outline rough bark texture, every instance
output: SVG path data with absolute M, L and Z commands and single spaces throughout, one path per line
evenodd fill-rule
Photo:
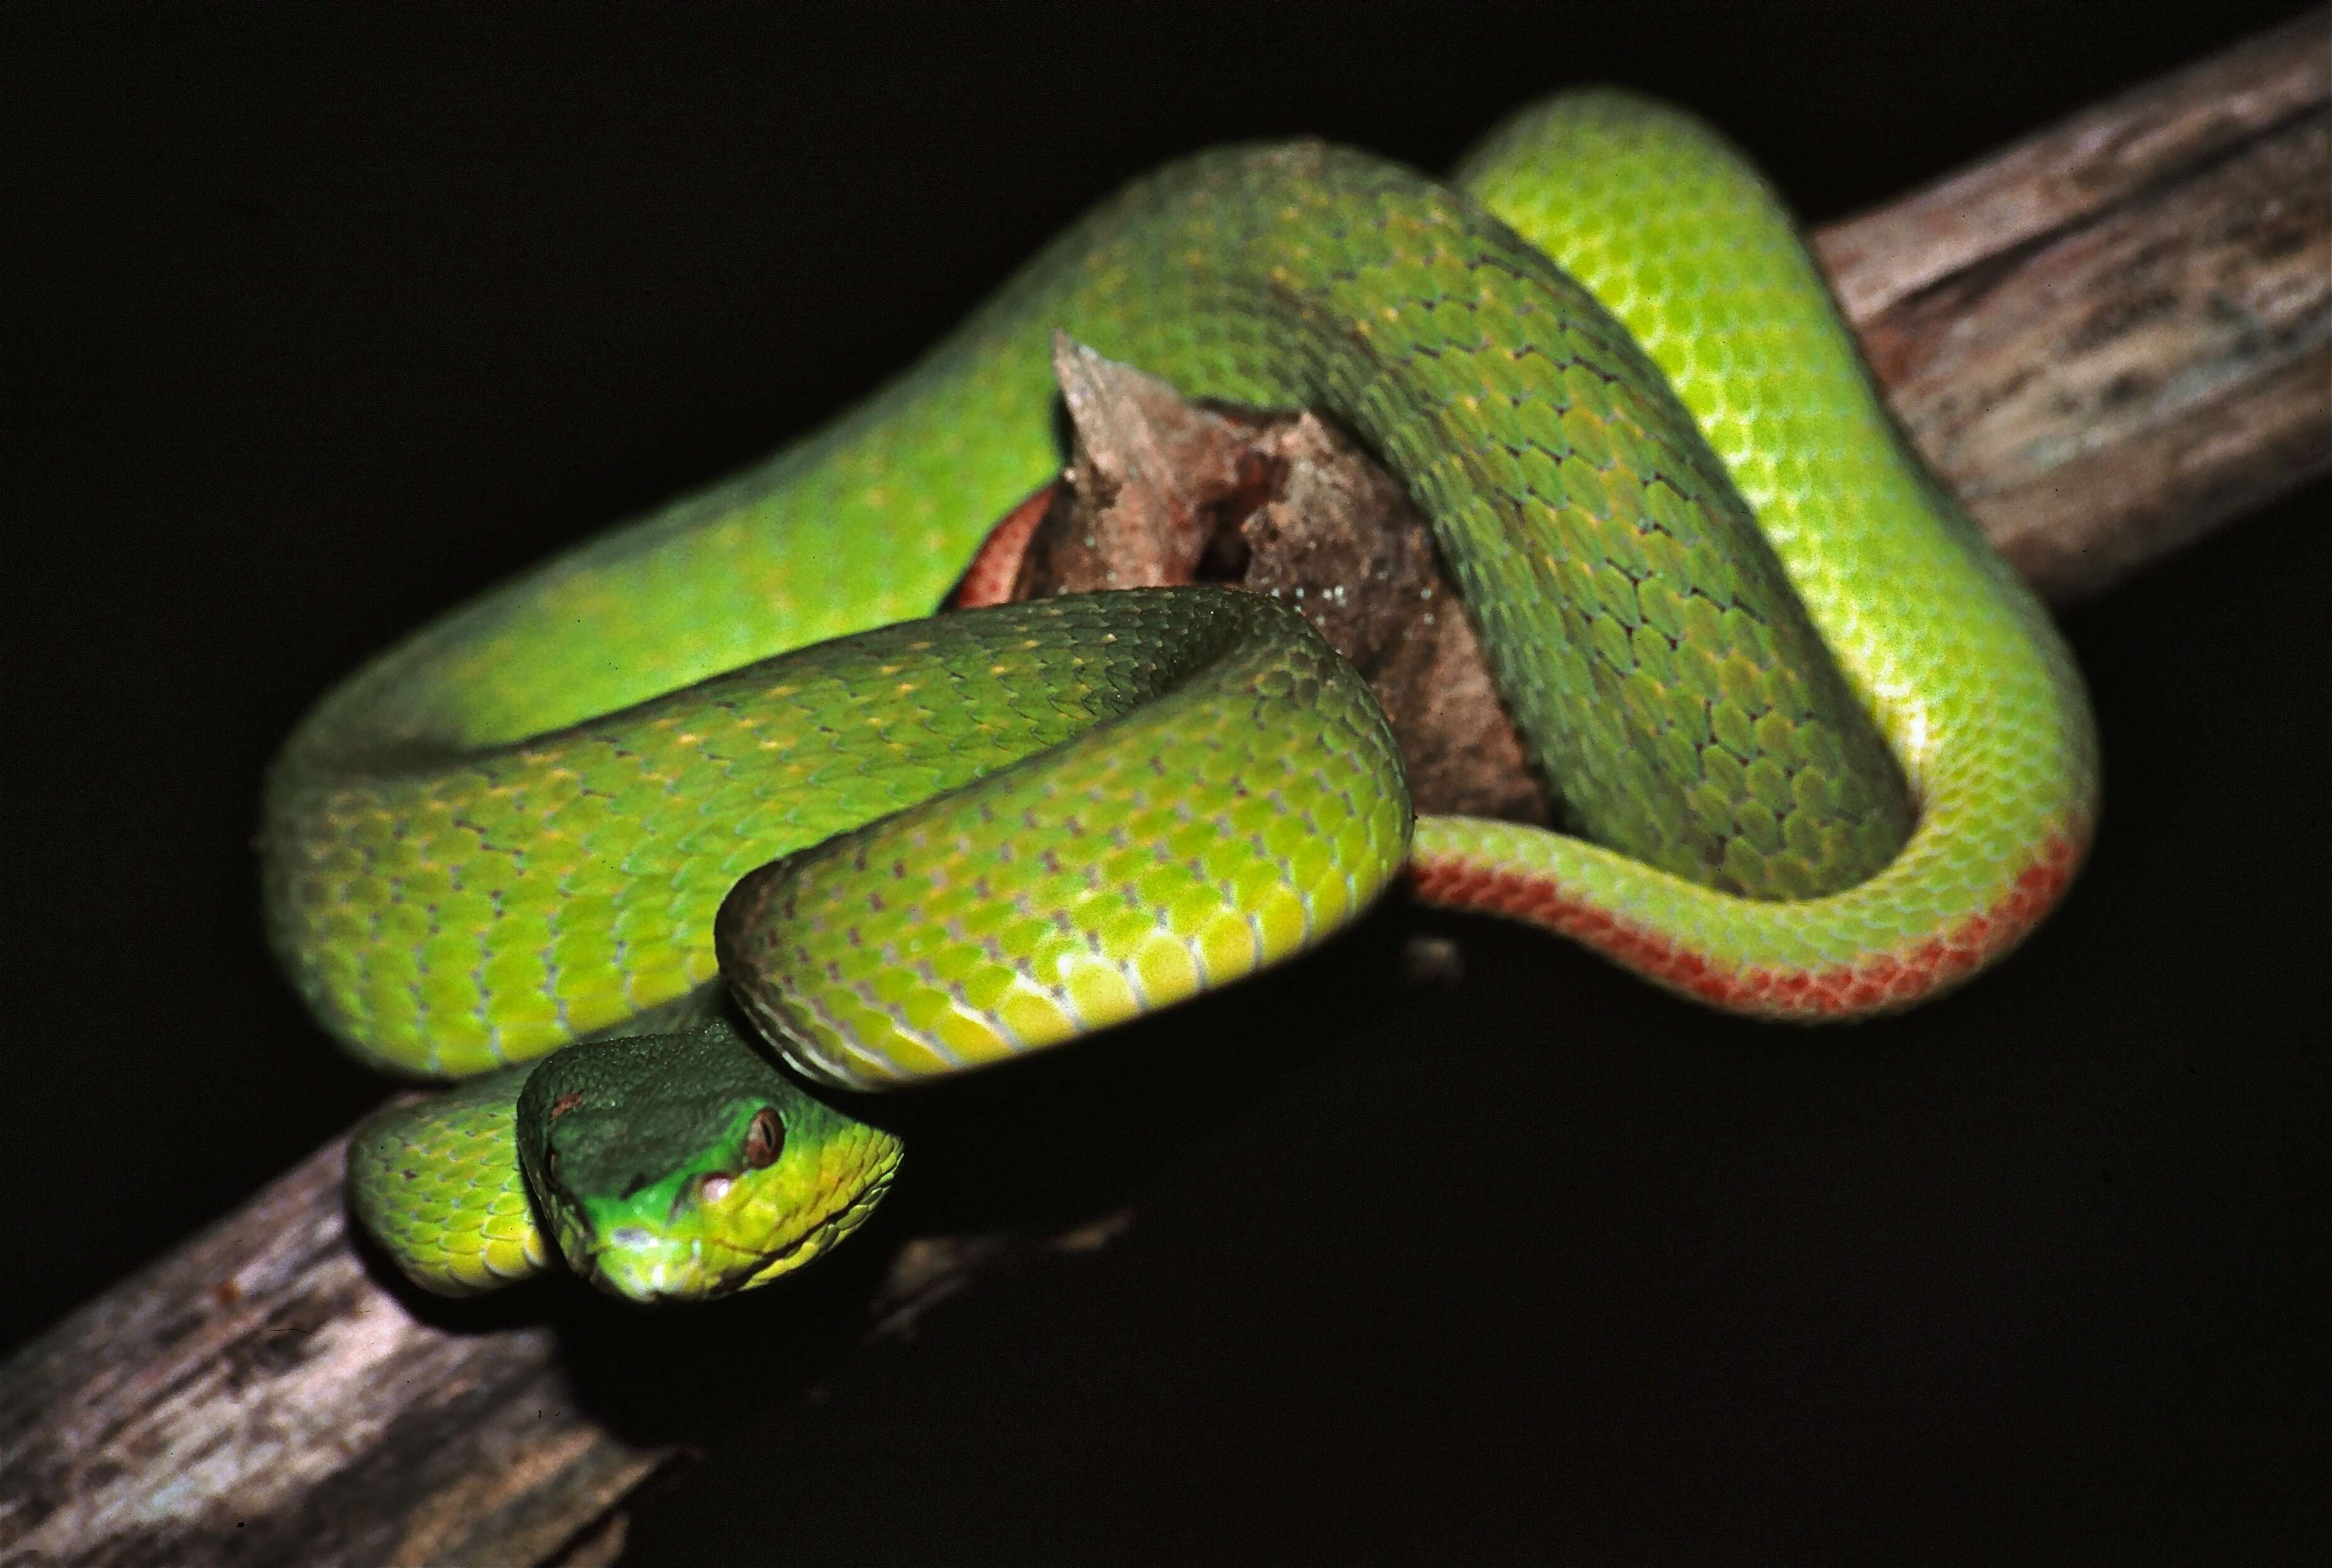
M 1907 428 L 2019 565 L 2057 601 L 2097 593 L 2137 565 L 2332 466 L 2332 81 L 2320 13 L 2049 131 L 1933 188 L 1816 235 L 1816 244 Z M 624 1496 L 683 1450 L 671 1422 L 598 1407 L 578 1368 L 633 1354 L 619 1321 L 528 1291 L 507 1302 L 449 1308 L 388 1289 L 344 1232 L 336 1140 L 225 1220 L 82 1309 L 0 1370 L 0 1555 L 18 1563 L 603 1563 L 621 1550 Z M 1036 1224 L 1011 1237 L 905 1236 L 896 1225 L 863 1239 L 811 1298 L 795 1359 L 801 1380 L 1005 1261 L 1107 1239 L 1104 1225 Z M 1189 562 L 1200 576 L 1242 571 L 1312 600 L 1306 545 L 1277 537 L 1299 490 L 1365 483 L 1315 446 L 1328 433 L 1299 419 L 1279 438 L 1280 490 L 1231 464 L 1250 559 Z M 1366 630 L 1388 596 L 1423 588 L 1413 540 L 1398 528 L 1337 566 L 1331 615 Z M 1419 791 L 1490 809 L 1527 810 L 1462 741 Z M 1431 696 L 1462 685 L 1438 643 L 1402 680 Z M 1372 491 L 1333 502 L 1352 513 L 1389 504 Z M 712 1308 L 705 1338 L 747 1333 Z M 1068 391 L 1091 402 L 1098 386 L 1073 366 Z M 1123 572 L 1130 563 L 1102 549 L 1087 565 Z
M 2103 105 L 1904 200 L 1817 233 L 1813 243 L 1899 418 L 2010 559 L 2055 604 L 2081 600 L 2332 464 L 2332 59 L 2319 12 L 2175 76 Z

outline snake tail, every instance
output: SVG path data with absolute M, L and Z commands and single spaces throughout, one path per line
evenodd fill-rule
M 2069 885 L 2092 839 L 2098 794 L 2097 739 L 2079 672 L 2041 605 L 1929 472 L 1890 417 L 1842 318 L 1783 207 L 1749 164 L 1688 115 L 1608 91 L 1553 100 L 1496 130 L 1459 172 L 1458 181 L 1586 285 L 1640 343 L 1706 435 L 1862 706 L 1874 715 L 1907 780 L 1918 821 L 1902 847 L 1869 877 L 1811 898 L 1761 901 L 1675 877 L 1579 840 L 1510 825 L 1427 817 L 1418 826 L 1411 884 L 1424 898 L 1523 918 L 1579 939 L 1660 985 L 1738 1012 L 1802 1020 L 1850 1018 L 1907 1007 L 1963 981 L 2028 934 Z M 1792 827 L 1782 805 L 1802 779 L 1789 746 L 1762 745 L 1772 710 L 1739 682 L 1720 681 L 1696 742 L 1716 771 L 1765 778 L 1731 805 L 1733 832 L 1763 841 Z M 1695 798 L 1714 822 L 1725 803 Z

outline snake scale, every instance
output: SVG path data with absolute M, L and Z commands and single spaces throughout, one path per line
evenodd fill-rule
M 338 1041 L 376 1065 L 462 1084 L 368 1122 L 349 1156 L 351 1207 L 392 1259 L 431 1289 L 477 1290 L 547 1267 L 550 1242 L 596 1284 L 639 1298 L 713 1296 L 770 1279 L 826 1251 L 865 1219 L 899 1166 L 898 1140 L 817 1101 L 756 1047 L 756 1035 L 801 1079 L 849 1090 L 909 1084 L 1039 1049 L 1182 999 L 1319 942 L 1403 875 L 1421 897 L 1538 922 L 1687 996 L 1770 1018 L 1844 1018 L 1907 1006 L 1963 980 L 2027 932 L 2073 875 L 2098 808 L 2097 745 L 2078 672 L 2042 609 L 1897 433 L 1791 220 L 1754 169 L 1688 116 L 1619 92 L 1558 97 L 1508 121 L 1444 186 L 1370 156 L 1313 142 L 1209 151 L 1134 184 L 1047 248 L 953 335 L 863 406 L 746 474 L 588 543 L 452 613 L 366 665 L 305 719 L 271 774 L 262 845 L 271 936 L 303 998 Z M 997 519 L 1058 467 L 1047 346 L 1055 329 L 1201 398 L 1331 414 L 1380 454 L 1431 518 L 1507 703 L 1566 814 L 1565 831 L 1412 814 L 1392 740 L 1364 684 L 1284 606 L 1223 588 L 1148 589 L 930 616 Z

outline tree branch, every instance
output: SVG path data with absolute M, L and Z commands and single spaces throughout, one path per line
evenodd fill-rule
M 2332 466 L 2332 98 L 2320 12 L 2047 131 L 1929 189 L 1817 234 L 1814 242 L 1905 425 L 2021 569 L 2059 602 L 2098 593 L 2134 569 Z M 87 1305 L 0 1369 L 0 1550 L 18 1563 L 605 1563 L 621 1547 L 623 1497 L 681 1449 L 659 1422 L 594 1408 L 571 1365 L 611 1321 L 534 1294 L 468 1307 L 425 1303 L 386 1286 L 345 1233 L 336 1139 L 225 1220 Z M 889 1334 L 983 1272 L 1049 1248 L 1097 1246 L 1113 1224 L 965 1237 L 922 1214 L 865 1237 L 798 1293 L 801 1375 Z M 717 1307 L 701 1320 L 708 1335 L 737 1332 Z M 1477 766 L 1461 755 L 1448 770 L 1463 785 Z

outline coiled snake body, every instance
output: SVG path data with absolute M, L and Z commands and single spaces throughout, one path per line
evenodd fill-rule
M 1964 979 L 2029 931 L 2079 864 L 2096 813 L 2095 739 L 2078 674 L 2043 611 L 1898 438 L 1792 224 L 1753 170 L 1691 120 L 1608 91 L 1557 99 L 1511 121 L 1445 186 L 1363 155 L 1313 143 L 1204 153 L 1129 188 L 1047 249 L 954 336 L 868 403 L 753 473 L 579 549 L 416 634 L 330 694 L 290 741 L 271 779 L 263 843 L 271 933 L 306 1000 L 349 1049 L 388 1067 L 472 1082 L 369 1123 L 350 1155 L 352 1205 L 401 1267 L 435 1289 L 475 1289 L 542 1266 L 541 1223 L 597 1283 L 638 1296 L 712 1295 L 774 1277 L 846 1235 L 890 1181 L 897 1143 L 807 1096 L 712 1011 L 713 981 L 798 1074 L 848 1089 L 916 1081 L 1041 1047 L 1184 997 L 1321 941 L 1406 867 L 1420 894 L 1539 921 L 1687 995 L 1769 1018 L 1843 1018 L 1907 1005 Z M 1289 612 L 1260 598 L 1203 588 L 1090 596 L 925 619 L 995 520 L 1057 466 L 1047 345 L 1055 328 L 1200 397 L 1331 412 L 1375 447 L 1431 516 L 1507 700 L 1577 833 L 1411 814 L 1391 738 L 1362 683 Z

